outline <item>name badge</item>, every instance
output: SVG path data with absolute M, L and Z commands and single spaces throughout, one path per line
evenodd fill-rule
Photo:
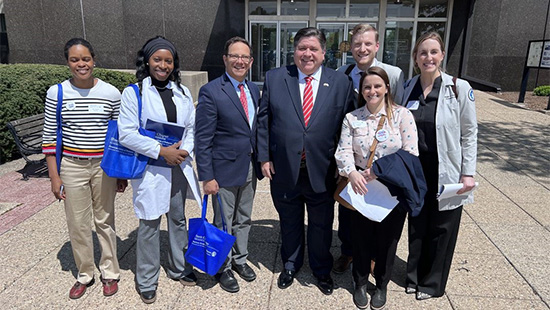
M 366 122 L 364 121 L 355 121 L 352 123 L 352 127 L 355 128 L 361 128 L 366 127 Z
M 389 132 L 385 129 L 381 129 L 376 132 L 376 138 L 379 142 L 383 142 L 387 140 L 389 136 Z
M 75 103 L 73 102 L 68 102 L 66 105 L 67 110 L 74 110 L 76 107 Z
M 408 108 L 410 110 L 417 110 L 419 106 L 419 100 L 416 100 L 412 101 L 408 101 L 406 108 Z
M 99 104 L 93 104 L 88 106 L 88 111 L 94 113 L 103 113 L 104 111 L 103 105 Z

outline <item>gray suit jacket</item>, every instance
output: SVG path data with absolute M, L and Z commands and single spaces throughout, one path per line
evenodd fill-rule
M 380 62 L 375 58 L 373 62 L 372 66 L 377 66 L 385 70 L 388 76 L 390 83 L 391 93 L 393 97 L 395 103 L 401 105 L 403 97 L 404 89 L 404 75 L 402 70 L 398 67 Z M 350 65 L 345 65 L 340 67 L 337 71 L 345 73 Z M 354 81 L 354 86 L 358 84 L 359 81 L 355 81 L 356 77 L 350 76 Z M 355 90 L 358 95 L 359 89 L 357 87 Z

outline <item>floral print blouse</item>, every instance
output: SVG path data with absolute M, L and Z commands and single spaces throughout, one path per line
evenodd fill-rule
M 343 121 L 340 140 L 335 155 L 336 161 L 340 175 L 348 177 L 351 172 L 356 170 L 356 166 L 365 169 L 367 164 L 370 148 L 373 142 L 380 119 L 386 112 L 385 105 L 377 114 L 371 114 L 365 106 L 346 115 Z M 375 151 L 374 161 L 386 155 L 394 153 L 402 149 L 418 157 L 418 139 L 417 130 L 414 118 L 411 112 L 407 109 L 401 106 L 394 106 L 391 119 L 387 118 L 382 128 L 386 130 L 388 134 L 384 141 L 379 141 Z

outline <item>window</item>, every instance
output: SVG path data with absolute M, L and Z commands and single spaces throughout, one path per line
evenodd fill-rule
M 350 0 L 349 17 L 369 18 L 378 17 L 379 15 L 379 0 Z
M 249 3 L 249 14 L 252 15 L 277 15 L 277 1 L 275 0 L 250 0 Z
M 349 32 L 358 23 L 370 23 L 378 28 L 380 47 L 376 56 L 378 60 L 402 68 L 406 78 L 411 78 L 413 71 L 413 64 L 411 58 L 411 52 L 417 38 L 428 31 L 437 31 L 447 45 L 450 22 L 454 0 L 270 0 L 245 0 L 249 10 L 247 35 L 254 49 L 255 59 L 251 72 L 252 81 L 262 82 L 268 69 L 291 64 L 293 60 L 294 50 L 292 41 L 296 31 L 311 24 L 322 31 L 327 39 L 325 66 L 336 69 L 343 65 L 355 63 L 351 52 L 347 51 L 348 44 L 351 40 Z
M 346 4 L 346 0 L 317 0 L 317 17 L 345 17 Z
M 398 1 L 391 0 L 387 0 L 387 11 L 386 16 L 389 17 L 414 17 L 415 4 L 415 0 L 404 0 L 400 2 L 402 3 L 395 3 Z
M 291 1 L 286 0 L 288 1 L 281 1 L 281 15 L 309 15 L 309 1 L 307 0 L 289 0 Z
M 447 17 L 447 0 L 420 0 L 418 17 Z
M 266 72 L 277 67 L 293 64 L 294 46 L 294 37 L 298 30 L 307 26 L 307 22 L 290 22 L 279 21 L 271 22 L 252 21 L 250 24 L 249 40 L 253 49 L 253 53 L 254 61 L 250 72 L 252 81 L 259 82 L 264 82 Z

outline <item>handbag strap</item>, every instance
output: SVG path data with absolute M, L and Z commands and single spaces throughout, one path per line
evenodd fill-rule
M 224 215 L 222 207 L 221 198 L 220 200 L 219 194 L 216 194 L 216 195 L 218 202 L 220 213 L 222 223 L 222 227 L 224 232 L 227 232 L 227 227 L 225 222 Z M 203 220 L 206 220 L 207 207 L 208 195 L 205 194 L 203 198 L 202 207 L 202 212 L 201 216 Z
M 373 162 L 376 148 L 378 143 L 378 141 L 376 138 L 376 132 L 377 132 L 382 129 L 383 126 L 385 121 L 386 117 L 385 115 L 382 115 L 378 124 L 378 126 L 375 132 L 375 136 L 373 140 L 372 144 L 369 151 L 370 153 L 368 159 L 366 168 L 368 169 L 372 167 Z
M 138 123 L 140 128 L 142 128 L 141 122 L 142 110 L 142 100 L 140 92 L 138 86 L 135 84 L 129 84 L 129 86 L 133 88 L 137 98 L 138 102 Z
M 56 115 L 56 120 L 58 131 L 61 127 L 61 114 L 63 98 L 63 88 L 61 83 L 59 83 L 57 84 L 58 88 L 57 100 Z
M 56 133 L 56 152 L 58 151 L 62 152 L 64 150 L 60 147 L 57 147 L 57 144 L 62 144 L 62 118 L 61 114 L 63 101 L 63 88 L 61 83 L 57 83 L 58 89 L 57 97 L 56 118 L 56 126 L 57 124 Z M 60 166 L 62 154 L 56 154 L 57 172 L 60 173 Z

